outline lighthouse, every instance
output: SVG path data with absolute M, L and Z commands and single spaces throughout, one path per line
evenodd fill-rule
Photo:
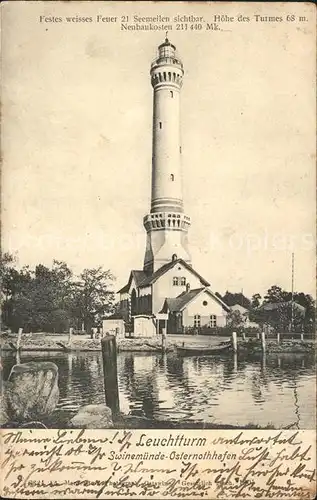
M 147 234 L 147 238 L 144 262 L 144 272 L 153 273 L 162 266 L 173 259 L 180 258 L 190 264 L 191 258 L 188 249 L 187 235 L 190 224 L 190 218 L 184 213 L 182 184 L 183 184 L 181 135 L 180 130 L 180 99 L 184 73 L 183 65 L 176 53 L 176 47 L 167 39 L 159 46 L 157 56 L 151 65 L 150 76 L 153 89 L 153 110 L 151 202 L 150 213 L 144 217 L 144 224 Z
M 151 203 L 149 213 L 144 217 L 143 221 L 147 236 L 143 269 L 131 269 L 127 283 L 120 290 L 119 318 L 107 319 L 113 329 L 113 321 L 123 321 L 135 337 L 155 336 L 167 328 L 167 333 L 182 333 L 203 327 L 212 328 L 225 325 L 229 308 L 218 295 L 212 292 L 209 282 L 193 267 L 188 247 L 188 231 L 191 219 L 184 212 L 183 194 L 182 147 L 180 129 L 180 99 L 184 73 L 183 64 L 176 52 L 176 47 L 167 38 L 158 48 L 158 53 L 150 68 L 150 79 L 153 90 L 152 168 L 151 183 Z

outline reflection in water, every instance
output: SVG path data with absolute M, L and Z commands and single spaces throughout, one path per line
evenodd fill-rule
M 295 414 L 297 418 L 296 423 L 296 428 L 299 429 L 300 427 L 300 416 L 299 409 L 298 394 L 297 389 L 296 380 L 294 377 L 294 398 Z
M 178 357 L 174 354 L 118 353 L 118 371 L 120 399 L 120 408 L 122 412 L 158 420 L 192 420 L 244 426 L 250 423 L 265 426 L 269 424 L 280 427 L 313 428 L 315 419 L 315 382 L 314 359 L 302 355 L 260 356 L 256 358 L 241 358 L 236 355 L 225 357 Z M 105 402 L 101 353 L 22 353 L 21 362 L 36 360 L 51 360 L 59 366 L 60 400 L 51 420 L 52 425 L 61 426 L 84 404 L 96 404 Z M 15 357 L 7 353 L 4 357 L 4 379 L 8 378 L 11 367 L 15 364 Z

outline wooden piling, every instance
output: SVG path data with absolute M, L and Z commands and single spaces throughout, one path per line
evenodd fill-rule
M 304 335 L 305 334 L 301 333 L 300 338 L 301 341 L 304 341 Z
M 166 327 L 165 325 L 162 329 L 162 352 L 165 353 L 166 351 L 166 339 L 167 341 L 166 336 L 167 338 L 166 333 Z
M 234 352 L 237 352 L 237 334 L 236 332 L 232 332 L 232 347 Z
M 105 337 L 101 341 L 102 352 L 103 362 L 104 382 L 105 394 L 105 398 L 107 406 L 112 410 L 112 415 L 114 419 L 119 416 L 120 413 L 119 400 L 118 379 L 117 374 L 117 362 L 116 341 L 115 337 L 110 335 Z
M 277 344 L 280 344 L 280 333 L 277 333 Z
M 22 328 L 19 328 L 18 333 L 16 348 L 16 364 L 20 364 L 20 347 L 21 341 L 23 330 Z
M 18 332 L 17 343 L 17 350 L 18 352 L 20 348 L 21 340 L 22 336 L 23 328 L 19 328 Z
M 244 331 L 242 331 L 242 335 L 243 341 L 246 341 L 246 336 Z
M 266 348 L 265 332 L 263 330 L 261 333 L 261 347 L 263 352 L 265 352 Z
M 72 346 L 72 342 L 73 328 L 69 328 L 69 331 L 68 344 L 70 348 Z
M 237 352 L 234 352 L 233 357 L 233 369 L 235 373 L 237 372 L 238 364 L 238 357 Z

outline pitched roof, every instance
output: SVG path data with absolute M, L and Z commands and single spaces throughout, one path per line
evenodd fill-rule
M 181 264 L 188 270 L 194 274 L 201 282 L 203 286 L 209 286 L 209 283 L 196 271 L 187 263 L 182 259 L 176 259 L 174 260 L 169 262 L 160 267 L 160 268 L 151 275 L 146 276 L 146 277 L 139 286 L 142 288 L 143 287 L 148 286 L 156 281 L 162 276 L 169 270 L 173 268 L 176 264 Z
M 222 298 L 226 303 L 227 305 L 231 307 L 232 306 L 239 305 L 245 308 L 246 309 L 250 309 L 251 307 L 251 301 L 242 293 L 241 292 L 237 293 L 231 293 L 227 291 L 223 297 Z
M 137 288 L 143 288 L 149 286 L 156 281 L 168 271 L 178 264 L 182 264 L 184 267 L 198 278 L 203 286 L 206 287 L 210 285 L 193 267 L 183 260 L 179 258 L 169 262 L 161 267 L 153 273 L 149 275 L 141 270 L 133 270 L 131 271 L 128 283 L 121 289 L 116 293 L 123 293 L 128 292 L 131 284 L 132 278 L 134 279 L 136 284 Z M 220 301 L 219 297 L 215 296 Z
M 147 276 L 145 272 L 142 270 L 132 270 L 131 273 L 135 281 L 137 287 L 139 287 L 144 280 L 145 280 Z
M 128 292 L 129 289 L 131 284 L 132 279 L 134 279 L 135 282 L 137 287 L 139 287 L 141 282 L 145 279 L 147 275 L 145 273 L 143 270 L 132 270 L 127 284 L 116 293 L 123 293 Z
M 183 310 L 188 304 L 202 292 L 206 292 L 213 297 L 216 301 L 220 303 L 223 308 L 228 312 L 230 308 L 215 294 L 212 291 L 205 287 L 201 287 L 203 288 L 194 289 L 181 293 L 178 297 L 174 298 L 166 298 L 161 312 L 165 312 L 168 310 L 171 312 L 179 312 Z
M 124 293 L 128 292 L 130 287 L 129 283 L 126 284 L 126 285 L 119 290 L 118 291 L 117 293 Z
M 292 302 L 293 301 L 287 301 L 283 302 L 278 302 L 272 303 L 274 302 L 269 302 L 262 304 L 259 308 L 258 306 L 257 311 L 270 311 L 280 309 L 291 306 Z M 306 308 L 303 306 L 294 301 L 293 303 L 294 307 L 294 309 L 296 309 L 301 312 L 305 312 Z
M 223 309 L 225 309 L 228 313 L 230 310 L 230 308 L 226 302 L 224 302 L 224 300 L 215 293 L 208 289 L 205 290 L 217 301 L 222 305 Z
M 193 289 L 187 292 L 184 292 L 177 297 L 175 298 L 166 298 L 166 303 L 169 310 L 169 311 L 174 312 L 180 311 L 185 308 L 187 304 L 199 294 L 204 288 L 201 288 L 197 289 Z
M 101 319 L 106 320 L 119 319 L 123 319 L 122 315 L 120 314 L 122 313 L 117 312 L 115 313 L 114 313 L 109 316 L 103 316 L 103 318 Z

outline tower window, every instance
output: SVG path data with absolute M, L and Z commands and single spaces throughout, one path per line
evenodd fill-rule
M 173 97 L 173 91 L 170 91 L 170 95 L 172 99 Z
M 179 150 L 181 154 L 182 152 L 182 147 L 180 145 Z
M 174 174 L 170 174 L 170 180 L 173 181 L 174 181 Z
M 159 122 L 159 128 L 162 129 L 162 122 Z

